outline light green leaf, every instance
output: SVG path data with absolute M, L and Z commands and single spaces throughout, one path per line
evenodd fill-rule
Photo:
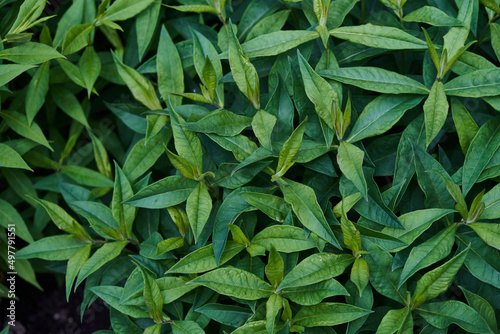
M 34 240 L 29 231 L 23 219 L 16 209 L 8 202 L 0 198 L 0 225 L 7 229 L 9 228 L 8 224 L 14 224 L 16 236 L 17 236 L 29 243 L 33 243 Z
M 217 268 L 217 265 L 213 249 L 213 244 L 210 244 L 187 255 L 180 260 L 171 268 L 166 272 L 169 274 L 177 273 L 190 274 L 205 272 Z M 246 248 L 244 246 L 232 241 L 227 241 L 226 245 L 218 265 L 222 265 Z
M 490 328 L 493 332 L 497 331 L 498 327 L 495 315 L 495 312 L 492 306 L 484 299 L 480 296 L 469 291 L 461 286 L 459 286 L 466 298 L 468 303 L 487 323 Z
M 278 164 L 276 170 L 276 176 L 283 176 L 290 167 L 294 164 L 294 160 L 301 146 L 303 136 L 305 128 L 307 122 L 307 118 L 300 123 L 287 140 L 283 145 L 280 151 L 279 155 Z
M 500 117 L 496 117 L 491 119 L 481 126 L 476 135 L 473 139 L 470 145 L 465 158 L 462 177 L 462 190 L 465 197 L 469 191 L 477 180 L 484 169 L 500 146 Z
M 452 97 L 451 102 L 451 107 L 452 115 L 455 126 L 459 139 L 460 145 L 464 154 L 467 154 L 468 149 L 473 139 L 477 133 L 479 128 L 471 116 L 466 108 L 462 105 L 458 99 Z
M 30 82 L 26 95 L 26 114 L 29 126 L 31 126 L 33 120 L 38 112 L 45 102 L 45 98 L 47 93 L 49 89 L 49 74 L 50 62 L 46 62 L 40 66 Z
M 289 16 L 291 10 L 283 10 L 270 15 L 263 18 L 252 27 L 246 38 L 246 42 L 250 41 L 250 40 L 262 35 L 269 33 L 268 34 L 273 32 L 280 31 L 286 22 Z
M 294 288 L 287 288 L 283 290 L 283 295 L 287 298 L 296 303 L 300 305 L 314 305 L 319 303 L 325 298 L 333 296 L 342 295 L 348 296 L 348 293 L 341 283 L 332 278 L 330 279 L 313 284 Z
M 467 225 L 475 231 L 481 238 L 485 243 L 494 248 L 500 251 L 500 224 L 496 223 L 483 223 L 475 222 Z
M 31 68 L 35 67 L 34 65 L 30 65 L 8 64 L 0 64 L 0 87 L 5 85 L 12 80 L 24 72 Z
M 271 284 L 275 290 L 283 280 L 284 272 L 284 262 L 281 256 L 273 246 L 271 246 L 268 259 L 268 263 L 265 267 L 265 273 L 268 280 Z
M 415 308 L 426 301 L 434 298 L 446 290 L 465 260 L 467 256 L 470 246 L 470 244 L 468 247 L 448 261 L 442 265 L 422 276 L 417 282 L 415 290 L 411 299 Z
M 416 309 L 416 312 L 425 319 L 428 323 L 437 328 L 447 328 L 452 324 L 456 324 L 465 330 L 469 333 L 475 333 L 479 334 L 494 333 L 488 326 L 484 319 L 471 307 L 459 301 L 453 300 L 425 304 Z
M 430 93 L 427 99 L 424 104 L 425 125 L 426 129 L 426 146 L 428 146 L 436 136 L 443 126 L 445 122 L 448 112 L 449 107 L 443 85 L 441 81 L 436 81 L 433 85 Z
M 251 118 L 244 116 L 238 115 L 232 112 L 225 110 L 219 110 L 210 113 L 206 116 L 196 122 L 190 122 L 181 124 L 182 128 L 195 132 L 208 133 L 214 133 L 223 136 L 235 136 L 251 125 Z
M 169 96 L 169 93 L 184 93 L 184 77 L 181 59 L 179 53 L 168 32 L 164 26 L 162 25 L 158 47 L 157 58 L 158 87 L 161 96 L 164 100 L 168 100 Z M 170 100 L 173 106 L 181 105 L 182 97 L 171 95 Z
M 126 201 L 126 203 L 138 207 L 153 209 L 159 209 L 177 205 L 185 201 L 199 182 L 193 180 L 187 179 L 180 175 L 172 175 L 174 176 L 169 176 L 150 185 L 142 189 L 137 193 Z
M 341 107 L 340 104 L 339 98 L 335 90 L 327 81 L 317 74 L 298 51 L 297 53 L 299 62 L 300 70 L 306 94 L 309 99 L 314 105 L 317 114 L 326 124 L 331 130 L 335 129 L 336 120 Z
M 69 298 L 74 281 L 77 275 L 84 263 L 88 260 L 90 253 L 92 245 L 88 243 L 88 245 L 80 249 L 75 253 L 69 259 L 67 266 L 66 274 L 65 278 L 66 292 L 66 300 L 69 301 Z
M 404 330 L 406 329 L 406 324 L 409 317 L 411 320 L 412 316 L 411 312 L 407 307 L 402 309 L 392 309 L 387 312 L 383 318 L 377 330 L 376 334 L 381 334 L 408 333 Z M 409 330 L 413 331 L 413 327 Z
M 365 199 L 368 199 L 368 190 L 366 180 L 364 176 L 362 167 L 364 156 L 364 152 L 352 144 L 342 141 L 338 147 L 337 162 L 342 172 L 355 186 L 361 193 Z
M 88 131 L 89 135 L 91 139 L 94 153 L 94 157 L 98 171 L 102 174 L 111 179 L 114 177 L 111 170 L 111 163 L 110 165 L 108 154 L 105 148 L 100 139 L 95 136 L 91 131 Z
M 428 24 L 434 26 L 460 26 L 464 24 L 459 20 L 451 17 L 439 9 L 435 7 L 429 6 L 424 6 L 419 8 L 404 16 L 402 20 L 408 22 L 419 22 Z
M 367 263 L 365 259 L 361 257 L 355 259 L 352 269 L 350 277 L 352 282 L 357 286 L 360 296 L 361 296 L 367 285 L 369 280 L 369 268 Z
M 57 235 L 43 238 L 32 243 L 16 252 L 16 258 L 20 259 L 39 258 L 46 260 L 53 261 L 67 260 L 80 249 L 88 245 L 88 244 L 78 240 L 70 235 Z
M 173 321 L 172 324 L 172 333 L 175 334 L 205 334 L 205 331 L 201 328 L 199 324 L 193 321 L 183 320 L 185 321 Z
M 0 167 L 15 168 L 19 168 L 28 170 L 33 171 L 16 151 L 10 147 L 0 142 Z
M 299 287 L 316 283 L 335 277 L 343 273 L 346 268 L 354 261 L 354 257 L 352 255 L 344 254 L 338 255 L 331 253 L 318 253 L 308 257 L 295 266 L 285 277 L 277 289 L 282 290 L 288 288 Z
M 85 50 L 81 57 L 79 61 L 79 66 L 82 78 L 84 82 L 87 89 L 89 100 L 93 88 L 96 81 L 101 71 L 101 61 L 96 52 L 95 51 L 93 46 L 88 46 Z
M 134 146 L 128 155 L 123 166 L 123 173 L 127 176 L 128 180 L 132 182 L 137 179 L 152 167 L 161 155 L 163 153 L 164 147 L 169 141 L 172 135 L 172 131 L 161 131 L 146 142 L 145 138 L 138 141 Z
M 495 96 L 500 94 L 500 69 L 496 68 L 491 69 L 483 69 L 462 75 L 448 82 L 444 86 L 444 91 L 449 96 L 472 97 L 476 98 L 478 97 Z
M 498 183 L 496 186 L 484 195 L 482 200 L 485 204 L 485 209 L 482 214 L 480 218 L 487 219 L 493 219 L 500 218 L 500 186 Z
M 154 0 L 143 0 L 138 2 L 133 0 L 116 0 L 104 13 L 102 18 L 112 22 L 126 20 L 136 15 L 142 11 L 151 4 Z
M 113 181 L 108 178 L 100 173 L 88 168 L 74 165 L 66 165 L 61 167 L 61 171 L 75 181 L 83 185 L 92 187 L 109 188 L 113 188 Z
M 276 117 L 263 110 L 259 110 L 254 116 L 251 123 L 253 132 L 258 139 L 260 144 L 265 148 L 269 150 L 272 150 L 271 140 L 271 136 L 275 125 L 277 121 Z
M 346 142 L 353 143 L 362 139 L 375 136 L 387 132 L 393 125 L 397 123 L 407 110 L 417 106 L 423 98 L 418 96 L 400 95 L 380 95 L 368 104 L 360 115 L 353 127 Z
M 306 185 L 289 180 L 281 179 L 280 182 L 280 188 L 284 196 L 285 201 L 289 203 L 302 224 L 311 231 L 315 233 L 320 237 L 334 246 L 340 249 L 338 242 L 331 229 L 317 200 L 313 189 Z
M 20 64 L 27 64 L 31 65 L 43 63 L 52 59 L 58 58 L 62 58 L 63 56 L 53 48 L 44 44 L 32 42 L 29 42 L 0 51 L 0 59 L 4 59 Z
M 79 51 L 85 47 L 90 44 L 90 35 L 94 28 L 94 26 L 90 23 L 85 23 L 72 26 L 65 34 L 62 46 L 62 55 L 69 55 Z
M 278 252 L 290 253 L 302 251 L 316 247 L 316 243 L 312 237 L 306 237 L 304 230 L 298 227 L 283 225 L 275 225 L 266 228 L 254 236 L 251 242 L 265 247 L 269 251 L 274 246 Z
M 365 45 L 374 48 L 378 48 L 395 50 L 416 49 L 427 49 L 427 43 L 397 28 L 382 26 L 378 26 L 370 24 L 365 24 L 365 25 L 342 27 L 331 30 L 329 34 L 334 37 Z
M 133 192 L 132 187 L 129 181 L 117 164 L 115 164 L 115 180 L 111 205 L 111 209 L 113 217 L 120 227 L 123 234 L 130 238 L 132 234 L 132 228 L 135 218 L 137 209 L 129 204 L 123 203 L 133 196 Z
M 365 66 L 361 67 L 352 67 L 326 69 L 317 73 L 323 77 L 338 81 L 342 83 L 352 85 L 367 90 L 390 94 L 428 94 L 429 90 L 422 84 L 408 77 L 395 72 L 376 67 Z
M 186 211 L 193 234 L 196 243 L 208 219 L 212 209 L 212 200 L 208 191 L 207 187 L 203 181 L 198 183 L 187 199 L 186 206 Z
M 407 259 L 402 272 L 398 286 L 398 288 L 420 269 L 425 268 L 439 261 L 448 256 L 451 251 L 454 244 L 457 225 L 453 224 L 419 245 L 411 249 L 411 251 Z
M 251 205 L 255 207 L 267 215 L 274 220 L 281 222 L 283 222 L 288 214 L 290 210 L 290 206 L 285 202 L 283 198 L 277 196 L 266 194 L 251 192 L 246 192 L 241 194 L 242 198 L 246 201 Z
M 117 310 L 121 313 L 135 318 L 150 318 L 150 316 L 145 310 L 138 306 L 121 305 L 120 301 L 124 288 L 117 286 L 106 286 L 102 285 L 100 286 L 95 286 L 91 288 L 91 291 L 112 307 Z
M 317 305 L 302 307 L 293 319 L 295 324 L 308 327 L 325 326 L 333 326 L 355 320 L 371 313 L 371 311 L 347 304 L 337 303 L 321 303 Z M 335 314 L 334 318 L 331 314 Z
M 261 57 L 274 56 L 285 52 L 307 42 L 319 37 L 317 32 L 313 31 L 297 30 L 287 30 L 285 31 L 281 31 L 271 32 L 255 37 L 241 45 L 241 48 L 246 57 L 252 58 L 255 57 Z
M 126 65 L 118 58 L 114 52 L 112 52 L 113 57 L 118 73 L 132 93 L 135 99 L 136 99 L 147 107 L 151 110 L 158 110 L 163 109 L 157 96 L 154 88 L 152 84 L 149 80 L 145 78 L 134 69 Z
M 207 273 L 196 278 L 190 281 L 189 284 L 198 284 L 209 288 L 221 294 L 247 300 L 255 300 L 269 297 L 273 292 L 272 286 L 255 275 L 247 271 L 235 268 L 220 268 Z
M 272 294 L 266 303 L 266 328 L 269 334 L 274 332 L 274 330 L 276 322 L 276 317 L 283 306 L 283 299 L 280 295 L 276 294 Z
M 117 241 L 106 243 L 95 252 L 85 263 L 82 267 L 78 275 L 76 283 L 74 288 L 78 287 L 83 280 L 103 266 L 103 265 L 117 257 L 128 243 L 127 241 Z
M 24 137 L 40 144 L 52 150 L 50 145 L 44 135 L 40 127 L 34 122 L 30 125 L 25 115 L 14 111 L 0 111 L 0 115 L 10 128 L 14 131 L 20 135 Z

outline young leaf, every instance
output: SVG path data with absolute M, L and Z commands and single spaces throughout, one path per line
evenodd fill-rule
M 342 141 L 338 147 L 337 162 L 343 174 L 354 184 L 356 188 L 360 191 L 364 198 L 368 200 L 368 192 L 367 183 L 363 173 L 362 164 L 363 164 L 364 152 L 360 149 L 353 145 L 347 142 Z
M 303 229 L 297 227 L 284 225 L 275 225 L 266 228 L 254 236 L 251 242 L 265 247 L 269 252 L 273 246 L 280 252 L 289 253 L 298 252 L 316 247 L 316 243 L 312 237 L 307 238 Z
M 188 197 L 186 204 L 186 211 L 193 234 L 196 243 L 205 225 L 208 220 L 210 213 L 212 209 L 212 200 L 208 191 L 207 187 L 203 181 L 200 181 Z
M 271 139 L 272 133 L 275 125 L 277 121 L 276 117 L 263 110 L 259 110 L 254 116 L 251 123 L 252 129 L 254 133 L 258 139 L 260 144 L 265 148 L 272 151 Z
M 116 163 L 115 165 L 115 181 L 111 206 L 112 213 L 115 220 L 118 223 L 123 234 L 130 238 L 132 233 L 132 228 L 135 218 L 137 209 L 129 204 L 123 203 L 133 196 L 133 192 L 131 184 L 123 172 Z
M 494 248 L 500 250 L 500 224 L 490 223 L 483 223 L 475 222 L 467 225 L 475 231 L 481 238 L 485 243 Z
M 271 244 L 271 246 L 269 254 L 268 263 L 265 268 L 266 277 L 271 284 L 274 288 L 276 290 L 278 286 L 279 286 L 283 279 L 284 273 L 284 262 L 281 256 Z
M 158 47 L 157 58 L 158 87 L 161 96 L 164 100 L 168 100 L 170 93 L 184 93 L 184 78 L 181 60 L 178 52 L 168 32 L 164 26 L 162 25 Z M 173 106 L 181 105 L 182 97 L 172 95 L 169 99 Z
M 405 333 L 413 330 L 413 326 L 409 327 L 408 324 L 411 321 L 412 324 L 412 316 L 411 311 L 407 308 L 400 309 L 391 309 L 386 313 L 377 329 L 376 334 L 384 334 Z
M 84 82 L 87 89 L 89 100 L 93 88 L 96 81 L 101 71 L 101 61 L 96 52 L 95 51 L 93 46 L 88 46 L 85 50 L 81 57 L 79 61 L 79 66 L 82 78 Z
M 479 128 L 474 120 L 471 116 L 467 109 L 460 103 L 458 99 L 452 97 L 451 102 L 451 108 L 453 120 L 457 131 L 462 152 L 466 155 L 471 142 L 477 133 Z
M 116 21 L 123 21 L 135 16 L 149 6 L 154 0 L 145 0 L 138 2 L 131 0 L 116 0 L 103 14 L 102 19 L 115 22 Z
M 433 85 L 430 93 L 424 105 L 424 109 L 426 132 L 426 146 L 428 146 L 437 135 L 441 129 L 445 122 L 447 116 L 449 107 L 443 85 L 441 81 L 436 81 Z
M 274 56 L 280 54 L 319 37 L 317 32 L 313 31 L 297 30 L 296 31 L 290 30 L 271 32 L 256 37 L 249 41 L 248 41 L 241 45 L 242 51 L 248 58 Z
M 90 243 L 88 245 L 80 249 L 69 258 L 67 266 L 67 270 L 65 278 L 66 292 L 66 300 L 69 301 L 69 297 L 71 292 L 71 289 L 78 273 L 83 265 L 88 259 L 90 255 L 91 247 Z
M 294 163 L 294 159 L 298 152 L 300 148 L 307 121 L 305 118 L 293 132 L 284 144 L 280 152 L 279 157 L 278 163 L 275 175 L 279 177 L 284 175 L 287 171 Z
M 365 259 L 361 257 L 355 259 L 352 269 L 350 277 L 352 282 L 356 285 L 359 291 L 360 297 L 367 286 L 369 279 L 369 268 L 367 263 Z
M 220 268 L 207 273 L 196 278 L 190 281 L 189 284 L 198 284 L 209 288 L 221 294 L 247 300 L 255 300 L 269 297 L 273 291 L 272 286 L 255 275 L 243 270 L 235 268 Z
M 70 55 L 77 52 L 85 47 L 90 44 L 90 35 L 94 28 L 93 24 L 87 23 L 82 24 L 74 25 L 66 32 L 64 36 L 64 40 L 62 46 L 62 55 Z
M 34 118 L 45 102 L 45 98 L 49 89 L 49 74 L 50 62 L 45 62 L 38 68 L 35 74 L 29 84 L 26 96 L 26 114 L 29 126 L 31 126 Z

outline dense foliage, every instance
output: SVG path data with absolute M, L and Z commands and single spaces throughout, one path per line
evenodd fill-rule
M 386 0 L 374 1 L 342 0 L 166 0 L 80 0 L 48 2 L 44 0 L 0 0 L 0 142 L 0 241 L 6 246 L 9 224 L 15 224 L 16 246 L 15 267 L 20 277 L 37 286 L 35 271 L 64 273 L 67 298 L 77 286 L 85 285 L 83 310 L 100 297 L 109 306 L 112 330 L 98 333 L 336 333 L 498 333 L 497 317 L 500 312 L 500 150 L 500 32 L 498 0 Z M 2 245 L 0 267 L 5 272 L 14 259 Z M 8 287 L 0 285 L 0 297 L 7 297 Z

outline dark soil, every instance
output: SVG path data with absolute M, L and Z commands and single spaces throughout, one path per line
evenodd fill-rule
M 110 329 L 109 311 L 103 304 L 100 298 L 96 301 L 85 310 L 82 322 L 80 322 L 80 307 L 83 297 L 83 283 L 70 297 L 68 304 L 66 300 L 64 285 L 61 287 L 58 286 L 54 275 L 42 274 L 38 274 L 37 279 L 44 290 L 43 292 L 19 278 L 16 281 L 16 289 L 20 300 L 16 302 L 16 316 L 15 327 L 11 327 L 9 334 L 90 334 L 98 330 L 106 329 Z M 9 301 L 5 299 L 0 299 L 0 332 L 8 324 L 4 315 Z

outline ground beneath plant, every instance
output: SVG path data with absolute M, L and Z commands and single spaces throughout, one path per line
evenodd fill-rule
M 110 329 L 109 311 L 99 299 L 86 309 L 82 320 L 80 323 L 80 307 L 83 297 L 83 285 L 74 293 L 70 296 L 69 303 L 66 300 L 64 285 L 59 287 L 53 275 L 46 275 L 38 274 L 37 278 L 41 286 L 45 289 L 43 292 L 19 279 L 16 281 L 16 288 L 20 300 L 16 302 L 16 326 L 11 328 L 10 334 L 90 334 L 98 330 L 106 329 Z M 0 330 L 6 327 L 6 318 L 4 315 L 8 300 L 2 299 L 0 303 L 0 313 L 2 316 L 0 319 Z

